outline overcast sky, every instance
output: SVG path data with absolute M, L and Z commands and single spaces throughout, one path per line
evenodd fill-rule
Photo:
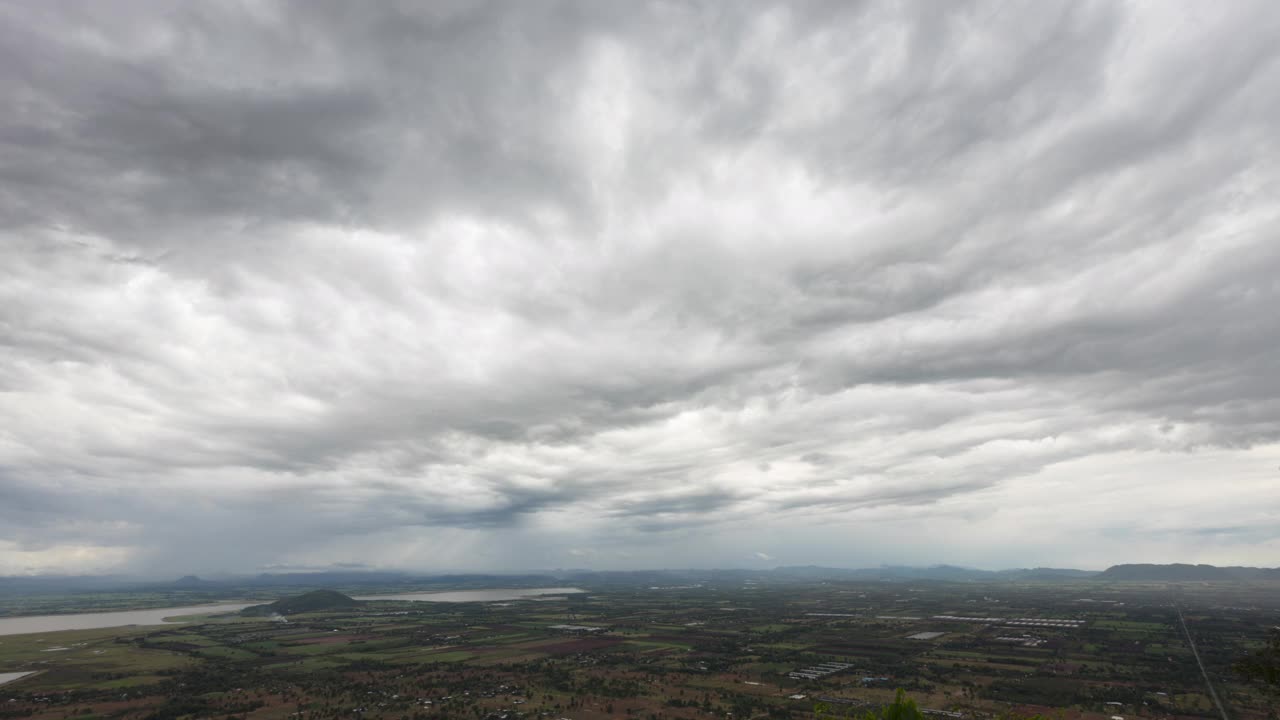
M 651 2 L 11 2 L 0 6 L 0 572 L 179 573 L 345 566 L 442 570 L 917 564 L 1098 567 L 1129 561 L 1280 565 L 1280 10 L 1275 3 Z

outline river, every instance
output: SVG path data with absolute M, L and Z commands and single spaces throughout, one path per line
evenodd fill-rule
M 28 671 L 26 672 L 0 672 L 0 686 L 17 680 L 21 678 L 34 673 L 34 671 Z
M 157 625 L 166 624 L 164 619 L 169 617 L 238 611 L 250 605 L 242 603 L 162 608 L 128 611 L 0 618 L 0 636 L 117 627 L 136 625 Z M 384 600 L 438 602 L 489 602 L 525 599 L 537 599 L 541 596 L 553 596 L 585 592 L 581 589 L 569 587 L 523 589 L 496 589 L 406 593 L 356 597 L 360 600 Z
M 116 627 L 132 625 L 158 625 L 165 624 L 164 618 L 187 615 L 199 615 L 222 612 L 235 612 L 250 605 L 242 603 L 160 608 L 128 611 L 0 618 L 0 636 Z

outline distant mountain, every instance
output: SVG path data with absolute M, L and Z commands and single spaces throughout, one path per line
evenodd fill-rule
M 888 566 L 878 569 L 880 576 L 887 579 L 912 580 L 928 580 L 952 582 L 962 582 L 985 581 L 997 579 L 998 574 L 994 572 L 944 564 L 926 567 Z
M 1280 569 L 1179 564 L 1163 565 L 1137 564 L 1116 565 L 1103 572 L 1063 568 L 1022 568 L 993 571 L 944 564 L 924 567 L 893 565 L 865 568 L 846 568 L 811 565 L 745 569 L 664 569 L 620 571 L 577 569 L 560 569 L 519 574 L 483 573 L 460 573 L 424 575 L 393 571 L 344 569 L 214 577 L 190 575 L 174 580 L 159 581 L 119 576 L 0 576 L 0 596 L 96 592 L 140 591 L 166 596 L 156 602 L 168 603 L 296 594 L 319 588 L 336 588 L 349 593 L 386 593 L 410 591 L 548 587 L 570 585 L 593 589 L 646 587 L 739 586 L 746 584 L 807 583 L 831 581 L 860 582 L 1071 582 L 1093 578 L 1103 581 L 1249 581 L 1270 579 L 1280 581 Z
M 1124 564 L 1112 566 L 1098 575 L 1096 579 L 1108 581 L 1227 581 L 1280 579 L 1280 568 L 1233 567 L 1223 567 L 1201 564 L 1195 565 L 1176 563 L 1174 564 Z
M 253 577 L 228 579 L 225 583 L 254 587 L 280 587 L 331 586 L 361 584 L 391 584 L 403 582 L 408 576 L 403 573 L 378 571 L 340 570 L 330 571 L 283 573 L 261 573 Z
M 193 575 L 187 575 L 180 578 L 173 583 L 173 587 L 188 588 L 193 588 L 202 587 L 211 584 L 197 576 Z
M 247 616 L 291 615 L 301 613 L 354 608 L 360 606 L 360 602 L 342 593 L 331 590 L 316 590 L 296 596 L 281 599 L 269 604 L 253 606 L 243 609 L 240 614 Z
M 1057 580 L 1084 579 L 1098 576 L 1100 572 L 1063 568 L 1033 568 L 1029 569 L 1016 569 L 999 571 L 997 575 L 1013 580 Z
M 1036 580 L 1057 581 L 1091 578 L 1099 573 L 1092 571 L 1050 568 L 1016 569 L 992 571 L 949 565 L 937 565 L 926 567 L 896 566 L 884 566 L 876 568 L 847 569 L 804 566 L 778 567 L 774 572 L 778 577 L 800 580 L 840 580 L 920 581 L 963 582 L 1028 581 Z

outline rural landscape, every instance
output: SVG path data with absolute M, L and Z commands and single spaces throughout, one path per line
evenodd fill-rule
M 205 615 L 169 617 L 169 624 L 0 635 L 0 673 L 27 673 L 0 690 L 2 718 L 274 719 L 295 718 L 645 718 L 798 718 L 856 713 L 890 702 L 901 688 L 928 714 L 946 718 L 1047 716 L 1069 718 L 1275 718 L 1278 697 L 1264 683 L 1252 682 L 1233 667 L 1265 645 L 1267 628 L 1280 621 L 1280 594 L 1275 581 L 1106 581 L 1094 577 L 1002 580 L 848 579 L 804 568 L 791 571 L 585 574 L 570 587 L 448 592 L 398 596 L 436 600 L 357 599 L 378 585 L 316 590 L 288 587 L 254 592 L 277 600 Z M 203 602 L 247 588 L 182 589 L 181 582 L 164 593 L 120 590 L 64 596 L 63 606 L 82 610 L 181 597 Z M 43 596 L 13 594 L 33 606 Z
M 1280 720 L 1280 0 L 381 0 L 0 0 L 0 650 L 1 720 Z

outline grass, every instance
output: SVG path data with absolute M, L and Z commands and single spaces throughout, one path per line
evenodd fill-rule
M 153 683 L 156 673 L 189 667 L 197 661 L 182 653 L 167 650 L 140 648 L 131 640 L 147 634 L 149 630 L 134 628 L 104 628 L 0 637 L 0 669 L 7 671 L 42 670 L 42 674 L 22 680 L 24 688 L 106 688 Z M 102 675 L 130 675 L 126 678 L 95 679 Z M 44 652 L 52 647 L 67 647 L 64 651 Z
M 157 681 L 159 671 L 169 671 L 192 666 L 197 661 L 183 655 L 161 651 L 135 650 L 110 656 L 72 657 L 62 661 L 51 661 L 47 664 L 35 665 L 19 668 L 20 670 L 39 669 L 45 672 L 22 680 L 24 689 L 70 689 L 74 688 L 101 689 L 130 686 L 147 685 Z

